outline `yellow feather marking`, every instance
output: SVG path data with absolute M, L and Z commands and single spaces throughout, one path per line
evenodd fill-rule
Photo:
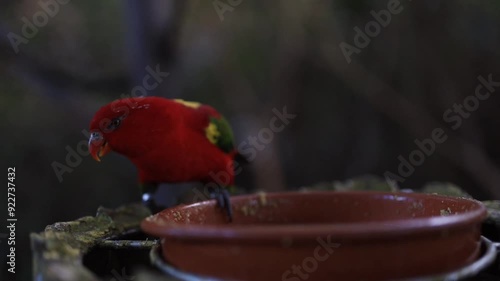
M 175 102 L 182 104 L 187 107 L 189 107 L 195 109 L 199 108 L 201 105 L 201 103 L 195 102 L 186 101 L 181 99 L 174 99 Z
M 206 129 L 205 130 L 206 136 L 211 143 L 216 144 L 218 139 L 220 135 L 220 133 L 217 127 L 214 123 L 210 123 Z

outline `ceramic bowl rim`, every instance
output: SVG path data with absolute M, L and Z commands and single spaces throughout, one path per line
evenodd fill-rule
M 215 205 L 214 199 L 187 205 L 182 205 L 164 210 L 143 220 L 140 227 L 147 233 L 159 237 L 176 238 L 182 240 L 242 240 L 257 241 L 282 239 L 284 237 L 292 237 L 296 239 L 309 239 L 313 237 L 321 237 L 332 236 L 336 239 L 361 240 L 390 239 L 395 237 L 431 235 L 444 230 L 451 231 L 467 228 L 480 224 L 486 217 L 487 212 L 485 206 L 479 201 L 472 199 L 432 194 L 397 192 L 361 191 L 309 191 L 307 192 L 288 192 L 266 193 L 267 198 L 305 196 L 312 194 L 330 196 L 337 194 L 360 196 L 387 196 L 406 197 L 424 200 L 429 199 L 439 199 L 455 203 L 466 202 L 473 204 L 473 209 L 463 213 L 421 218 L 390 220 L 383 222 L 366 222 L 323 224 L 299 224 L 287 225 L 283 224 L 269 225 L 213 225 L 209 224 L 197 225 L 189 225 L 182 223 L 171 222 L 159 224 L 154 218 L 162 213 L 181 212 L 186 209 L 206 205 Z M 258 193 L 249 195 L 233 196 L 231 200 L 259 199 Z

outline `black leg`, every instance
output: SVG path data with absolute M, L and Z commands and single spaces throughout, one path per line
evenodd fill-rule
M 232 222 L 233 217 L 231 204 L 230 199 L 230 195 L 228 191 L 228 190 L 219 187 L 219 188 L 213 190 L 211 194 L 212 199 L 215 199 L 219 207 L 226 212 L 228 219 L 229 222 Z
M 232 223 L 233 217 L 232 208 L 230 199 L 230 195 L 228 191 L 229 190 L 224 189 L 223 188 L 221 192 L 224 204 L 225 205 L 221 208 L 224 208 L 227 214 L 230 223 L 231 221 Z

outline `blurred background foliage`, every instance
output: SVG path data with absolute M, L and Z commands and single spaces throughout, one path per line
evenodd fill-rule
M 213 1 L 192 0 L 188 1 L 157 0 L 137 1 L 69 1 L 25 44 L 20 44 L 17 55 L 8 38 L 10 32 L 22 35 L 23 16 L 32 22 L 33 15 L 42 10 L 39 1 L 5 1 L 0 4 L 0 127 L 2 134 L 1 154 L 4 169 L 11 165 L 17 167 L 17 246 L 19 281 L 30 278 L 29 232 L 42 230 L 48 224 L 94 214 L 98 206 L 114 207 L 139 199 L 134 166 L 122 156 L 112 153 L 99 164 L 84 155 L 81 163 L 59 181 L 51 165 L 54 161 L 65 165 L 68 147 L 76 150 L 78 143 L 86 139 L 82 132 L 99 106 L 131 93 L 134 87 L 142 84 L 146 66 L 156 67 L 171 74 L 150 95 L 201 101 L 213 105 L 226 115 L 233 126 L 238 144 L 259 133 L 259 129 L 268 127 L 273 107 L 299 115 L 260 152 L 238 179 L 238 183 L 249 190 L 275 191 L 296 188 L 324 181 L 340 180 L 364 174 L 382 175 L 388 170 L 397 173 L 400 155 L 406 158 L 416 147 L 413 140 L 429 138 L 434 128 L 443 127 L 449 137 L 401 186 L 405 188 L 417 187 L 428 181 L 448 181 L 463 187 L 467 192 L 479 199 L 500 198 L 499 98 L 495 92 L 454 132 L 443 120 L 443 112 L 475 92 L 478 76 L 492 74 L 493 80 L 500 81 L 499 61 L 500 49 L 500 2 L 492 1 L 401 1 L 402 13 L 392 15 L 391 22 L 347 63 L 338 44 L 344 41 L 354 46 L 355 26 L 362 28 L 374 18 L 369 11 L 386 9 L 389 1 L 262 1 L 243 1 L 219 17 Z M 0 248 L 6 251 L 6 242 L 2 241 Z M 220 0 L 225 4 L 239 2 Z

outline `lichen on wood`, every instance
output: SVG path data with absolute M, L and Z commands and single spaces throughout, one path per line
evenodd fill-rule
M 498 235 L 497 239 L 500 239 L 500 200 L 492 200 L 490 201 L 483 201 L 483 203 L 486 207 L 488 212 L 488 214 L 487 218 L 485 222 L 487 224 L 493 225 L 497 229 Z
M 31 239 L 33 254 L 33 264 L 35 280 L 61 280 L 61 276 L 65 276 L 64 280 L 76 280 L 83 281 L 99 279 L 82 265 L 82 259 L 84 254 L 88 252 L 91 248 L 110 238 L 118 236 L 131 229 L 138 229 L 141 221 L 151 214 L 147 208 L 140 204 L 130 204 L 113 210 L 100 207 L 95 217 L 84 217 L 74 221 L 68 222 L 60 222 L 47 226 L 43 233 L 31 233 Z
M 378 176 L 374 175 L 365 175 L 343 181 L 323 182 L 315 184 L 311 186 L 302 187 L 301 190 L 306 191 L 350 191 L 365 190 L 380 191 L 395 192 L 400 190 L 395 186 L 391 185 L 384 179 Z
M 432 182 L 427 184 L 419 191 L 423 193 L 435 194 L 451 196 L 458 197 L 467 198 L 471 198 L 473 197 L 456 185 L 446 182 Z

